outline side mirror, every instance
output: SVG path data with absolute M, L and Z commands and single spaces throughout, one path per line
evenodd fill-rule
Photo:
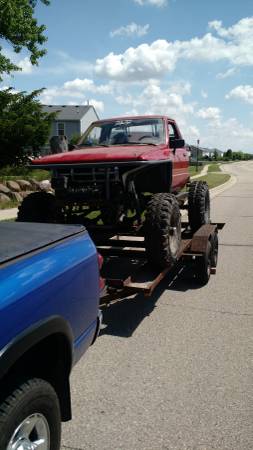
M 174 139 L 171 143 L 171 148 L 172 146 L 174 150 L 178 148 L 181 148 L 185 146 L 185 140 L 183 139 Z

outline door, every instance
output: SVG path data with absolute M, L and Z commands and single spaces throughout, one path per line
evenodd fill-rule
M 168 125 L 169 145 L 170 150 L 171 158 L 173 162 L 172 185 L 172 191 L 179 191 L 185 185 L 189 178 L 188 168 L 189 164 L 189 159 L 187 151 L 185 147 L 175 149 L 173 145 L 174 140 L 178 139 L 182 139 L 181 135 L 175 123 L 171 121 L 168 121 Z

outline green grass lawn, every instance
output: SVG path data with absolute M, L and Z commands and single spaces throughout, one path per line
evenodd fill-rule
M 221 173 L 208 173 L 207 175 L 197 178 L 198 182 L 200 180 L 206 181 L 209 187 L 209 189 L 211 189 L 222 184 L 226 182 L 230 179 L 230 175 Z
M 198 166 L 197 168 L 194 166 L 190 166 L 189 169 L 190 176 L 193 176 L 199 174 L 203 168 L 203 166 Z
M 51 178 L 51 175 L 49 171 L 37 169 L 33 170 L 26 167 L 6 167 L 1 169 L 0 170 L 0 182 L 10 180 L 22 179 L 26 180 L 32 178 L 38 181 L 40 181 Z
M 208 173 L 211 172 L 221 172 L 220 165 L 216 163 L 212 163 L 214 164 L 210 164 L 208 167 Z
M 19 204 L 18 202 L 11 200 L 10 201 L 1 203 L 0 201 L 0 210 L 7 209 L 16 208 Z

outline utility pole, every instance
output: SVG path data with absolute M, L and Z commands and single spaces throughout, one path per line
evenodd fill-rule
M 200 141 L 201 140 L 197 139 L 197 153 L 196 168 L 196 173 L 198 171 L 198 167 L 199 157 L 199 145 Z

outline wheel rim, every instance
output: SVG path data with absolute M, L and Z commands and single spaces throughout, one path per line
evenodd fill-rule
M 12 436 L 10 440 L 6 450 L 50 450 L 50 433 L 48 423 L 46 419 L 42 414 L 37 413 L 29 416 L 17 427 Z

